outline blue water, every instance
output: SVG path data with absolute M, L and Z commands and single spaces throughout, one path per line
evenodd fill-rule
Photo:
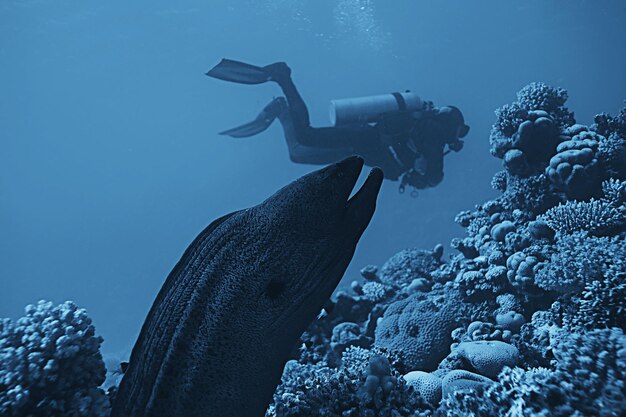
M 405 247 L 431 248 L 438 243 L 447 243 L 464 232 L 452 221 L 456 213 L 497 195 L 489 184 L 501 161 L 490 156 L 488 138 L 495 108 L 514 100 L 517 89 L 534 80 L 569 89 L 569 105 L 581 123 L 591 123 L 593 115 L 600 111 L 617 112 L 626 96 L 625 5 L 624 1 L 468 1 L 298 0 L 133 1 L 4 0 L 0 5 L 0 317 L 19 317 L 25 305 L 43 298 L 57 303 L 70 299 L 87 309 L 104 341 L 103 352 L 124 355 L 130 350 L 158 289 L 184 249 L 204 226 L 222 214 L 258 203 L 291 180 L 317 167 L 290 163 L 279 124 L 253 139 L 231 140 L 215 133 L 249 120 L 279 92 L 275 85 L 243 86 L 212 80 L 203 74 L 224 56 L 261 65 L 283 59 L 293 68 L 293 78 L 310 108 L 313 125 L 328 125 L 328 100 L 410 89 L 439 105 L 452 104 L 461 108 L 471 129 L 464 151 L 447 157 L 444 183 L 413 198 L 398 193 L 398 183 L 385 181 L 374 219 L 364 235 L 344 281 L 355 279 L 363 265 L 381 263 Z

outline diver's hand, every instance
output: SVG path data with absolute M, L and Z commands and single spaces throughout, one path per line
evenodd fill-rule
M 400 189 L 403 190 L 406 186 L 410 186 L 416 189 L 424 189 L 429 187 L 429 183 L 428 178 L 426 175 L 418 173 L 413 169 L 408 170 L 410 171 L 405 172 L 402 176 L 400 180 Z
M 448 144 L 448 147 L 451 151 L 458 152 L 463 149 L 464 143 L 465 142 L 461 140 L 457 140 Z

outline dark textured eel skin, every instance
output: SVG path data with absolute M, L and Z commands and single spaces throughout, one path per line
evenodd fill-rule
M 359 239 L 372 217 L 382 180 L 382 171 L 373 169 L 361 189 L 349 198 L 363 165 L 361 158 L 352 157 L 305 176 L 288 185 L 257 206 L 230 214 L 213 222 L 191 244 L 168 277 L 154 302 L 131 354 L 130 362 L 113 405 L 112 417 L 263 417 L 290 353 L 304 330 L 321 310 L 347 268 Z

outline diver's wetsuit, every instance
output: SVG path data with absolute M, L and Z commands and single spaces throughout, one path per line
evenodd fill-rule
M 459 151 L 464 143 L 459 139 L 466 135 L 469 129 L 464 123 L 462 113 L 454 107 L 433 108 L 430 102 L 418 114 L 399 111 L 385 115 L 374 124 L 365 123 L 335 127 L 311 127 L 307 107 L 292 81 L 290 68 L 283 62 L 278 62 L 262 67 L 224 58 L 220 63 L 207 72 L 208 76 L 227 81 L 245 84 L 261 84 L 272 80 L 280 86 L 286 98 L 276 98 L 251 122 L 219 133 L 237 138 L 253 136 L 267 129 L 277 116 L 282 123 L 291 160 L 297 163 L 328 164 L 352 155 L 361 155 L 367 165 L 381 167 L 387 179 L 396 180 L 402 177 L 401 189 L 406 185 L 421 188 L 433 187 L 442 181 L 444 150 L 447 144 L 450 150 Z
M 291 160 L 297 163 L 320 164 L 332 163 L 338 160 L 354 154 L 364 157 L 365 165 L 381 167 L 387 179 L 396 180 L 404 173 L 409 173 L 408 183 L 417 188 L 426 188 L 436 186 L 443 178 L 443 166 L 444 148 L 450 138 L 438 120 L 436 110 L 431 111 L 422 118 L 417 119 L 407 115 L 380 122 L 375 125 L 363 124 L 338 127 L 310 127 L 309 114 L 305 103 L 290 78 L 285 77 L 275 81 L 279 84 L 287 100 L 287 106 L 278 116 L 284 130 Z M 414 170 L 414 163 L 419 156 L 423 166 L 420 171 Z

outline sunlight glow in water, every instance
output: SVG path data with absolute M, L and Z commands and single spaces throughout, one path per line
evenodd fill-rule
M 390 42 L 390 33 L 384 31 L 376 18 L 374 2 L 370 0 L 340 0 L 335 7 L 333 13 L 337 30 L 342 36 L 351 38 L 359 45 L 376 50 L 380 50 Z

